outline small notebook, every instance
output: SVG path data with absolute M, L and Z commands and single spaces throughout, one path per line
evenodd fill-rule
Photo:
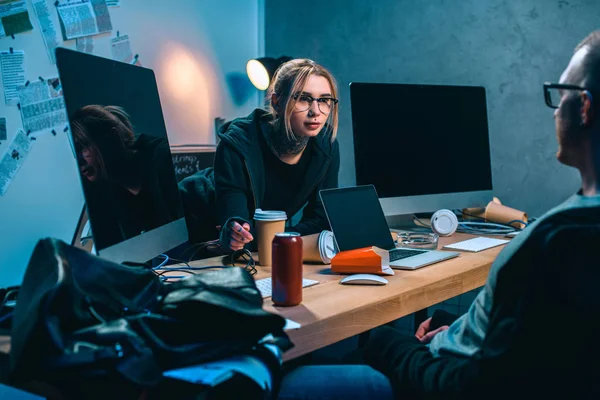
M 505 244 L 509 242 L 509 240 L 492 238 L 486 237 L 479 237 L 447 245 L 442 248 L 447 249 L 463 251 L 472 252 L 477 252 Z

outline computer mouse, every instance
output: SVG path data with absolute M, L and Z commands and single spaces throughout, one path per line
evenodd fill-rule
M 377 275 L 371 274 L 355 274 L 347 276 L 340 281 L 341 284 L 352 285 L 385 285 L 388 283 L 387 279 Z

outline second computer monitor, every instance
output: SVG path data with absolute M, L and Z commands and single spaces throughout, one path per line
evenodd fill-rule
M 476 86 L 454 86 L 368 83 L 350 83 L 356 177 L 357 185 L 373 184 L 376 188 L 386 216 L 402 215 L 420 212 L 431 212 L 443 208 L 452 209 L 486 205 L 492 198 L 492 178 L 485 88 Z
M 145 262 L 185 242 L 189 238 L 179 193 L 155 76 L 153 70 L 63 48 L 57 48 L 56 58 L 70 125 L 70 136 L 80 176 L 96 252 L 103 258 L 117 262 L 131 261 Z

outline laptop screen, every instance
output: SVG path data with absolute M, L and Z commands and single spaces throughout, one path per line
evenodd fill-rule
M 320 194 L 330 225 L 335 237 L 339 250 L 342 251 L 374 246 L 389 250 L 395 247 L 382 209 L 375 189 L 373 185 L 362 186 L 336 189 L 322 190 Z

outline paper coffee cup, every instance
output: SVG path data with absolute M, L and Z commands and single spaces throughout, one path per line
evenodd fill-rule
M 319 233 L 305 236 L 302 237 L 303 243 L 303 261 L 315 263 L 330 264 L 333 257 L 336 253 L 336 248 L 332 231 L 325 230 Z
M 258 252 L 259 264 L 263 266 L 272 264 L 272 243 L 276 233 L 285 232 L 285 222 L 287 219 L 287 214 L 283 211 L 273 211 L 256 209 L 254 214 L 255 228 L 257 235 Z
M 526 226 L 519 222 L 513 222 L 516 221 L 520 221 L 527 222 L 527 215 L 525 212 L 514 209 L 497 203 L 492 201 L 487 206 L 485 210 L 485 218 L 486 220 L 503 224 L 509 224 L 516 228 L 523 228 Z

